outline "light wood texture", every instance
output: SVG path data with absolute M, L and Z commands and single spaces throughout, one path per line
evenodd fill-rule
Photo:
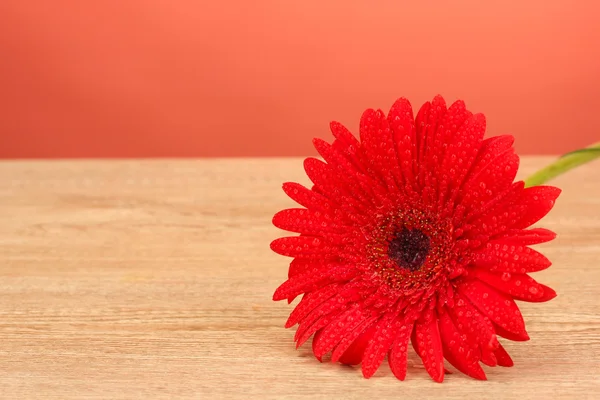
M 413 355 L 406 382 L 395 380 L 385 363 L 373 378 L 365 380 L 358 369 L 314 360 L 307 345 L 296 351 L 292 339 L 294 331 L 282 327 L 292 307 L 283 302 L 271 302 L 272 292 L 286 277 L 288 259 L 271 253 L 268 242 L 284 233 L 270 226 L 273 212 L 295 204 L 280 191 L 282 181 L 307 182 L 300 159 L 242 159 L 238 160 L 86 161 L 6 161 L 0 163 L 0 397 L 10 399 L 33 398 L 256 398 L 376 398 L 540 398 L 599 398 L 600 386 L 600 163 L 595 161 L 553 182 L 564 190 L 553 212 L 542 223 L 559 234 L 557 241 L 541 246 L 555 264 L 534 277 L 556 289 L 560 296 L 546 304 L 521 303 L 531 338 L 530 342 L 505 344 L 517 364 L 512 368 L 487 368 L 489 381 L 480 382 L 458 374 L 449 375 L 443 385 L 432 382 Z M 549 162 L 551 158 L 524 158 L 521 173 L 523 177 Z

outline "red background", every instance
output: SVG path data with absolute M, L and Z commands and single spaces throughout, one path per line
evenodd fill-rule
M 275 1 L 109 0 L 105 1 L 61 0 L 4 0 L 0 2 L 0 157 L 104 157 L 305 155 L 312 152 L 310 139 L 314 136 L 329 138 L 328 122 L 335 118 L 355 131 L 362 111 L 369 107 L 388 109 L 397 96 L 409 97 L 415 108 L 439 92 L 450 101 L 463 97 L 472 111 L 486 113 L 489 134 L 513 133 L 517 138 L 517 149 L 526 153 L 560 153 L 595 142 L 600 136 L 600 27 L 600 1 L 541 0 L 490 2 L 472 1 L 351 1 L 335 0 Z

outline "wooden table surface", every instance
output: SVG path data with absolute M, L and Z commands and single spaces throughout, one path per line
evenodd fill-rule
M 410 355 L 408 379 L 402 383 L 393 377 L 386 362 L 371 380 L 363 379 L 359 369 L 315 361 L 307 345 L 295 351 L 292 331 L 282 327 L 292 306 L 270 300 L 274 289 L 286 278 L 287 260 L 270 252 L 269 242 L 282 233 L 270 225 L 273 212 L 293 204 L 280 189 L 282 181 L 307 182 L 300 159 L 95 161 L 0 161 L 0 398 L 198 398 L 211 399 L 232 398 L 404 398 L 441 397 L 466 399 L 501 398 L 600 398 L 600 162 L 591 163 L 553 182 L 564 190 L 553 212 L 544 221 L 544 225 L 560 234 L 556 241 L 540 246 L 555 264 L 534 277 L 556 289 L 559 297 L 546 304 L 521 304 L 531 337 L 530 342 L 505 344 L 517 364 L 512 368 L 487 369 L 489 381 L 480 382 L 458 374 L 449 375 L 443 385 L 432 382 L 414 356 Z M 549 162 L 550 158 L 523 158 L 521 177 Z

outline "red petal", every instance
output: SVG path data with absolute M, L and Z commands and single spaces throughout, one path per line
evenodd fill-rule
M 395 315 L 391 314 L 387 314 L 377 324 L 375 332 L 364 353 L 362 365 L 362 373 L 365 378 L 370 378 L 377 370 L 383 361 L 391 346 L 399 329 L 399 323 L 394 321 Z
M 317 344 L 320 340 L 322 340 L 323 333 L 323 329 L 322 329 L 318 331 L 317 331 L 313 337 L 312 346 L 313 353 L 319 362 L 322 362 L 322 355 L 317 355 L 315 348 Z
M 299 204 L 309 209 L 314 210 L 328 211 L 332 208 L 329 200 L 320 194 L 305 187 L 297 183 L 291 182 L 283 183 L 283 190 L 290 198 Z
M 440 185 L 439 205 L 441 209 L 445 206 L 452 211 L 455 200 L 458 196 L 463 182 L 466 178 L 477 156 L 485 131 L 486 125 L 486 121 L 483 114 L 475 114 L 464 120 L 450 140 L 446 149 L 439 179 Z M 449 188 L 452 188 L 449 196 L 445 195 Z M 451 115 L 452 106 L 447 114 Z
M 539 271 L 548 268 L 551 264 L 550 260 L 540 253 L 535 250 L 525 246 L 518 246 L 505 244 L 495 241 L 490 241 L 485 247 L 475 254 L 473 260 L 476 266 L 492 271 L 522 274 Z
M 523 189 L 523 182 L 516 182 L 507 193 L 500 194 L 484 205 L 479 204 L 472 215 L 467 217 L 467 222 L 476 228 L 474 234 L 480 233 L 492 237 L 504 233 L 510 229 L 520 229 L 527 228 L 547 214 L 553 206 L 560 192 L 557 188 L 546 186 L 536 186 Z
M 318 261 L 307 259 L 298 258 L 294 258 L 291 262 L 288 271 L 288 278 L 307 272 L 315 267 L 315 264 L 319 263 Z
M 302 322 L 301 323 L 296 334 L 297 338 L 296 343 L 296 348 L 302 346 L 312 335 L 328 325 L 336 316 L 341 310 L 337 310 L 334 313 L 324 316 L 313 323 L 309 325 Z
M 459 290 L 485 315 L 489 317 L 492 321 L 509 331 L 516 334 L 521 334 L 526 331 L 524 321 L 518 307 L 512 299 L 508 296 L 498 292 L 494 289 L 478 280 L 471 280 L 463 283 Z
M 376 324 L 373 324 L 359 335 L 357 339 L 353 341 L 351 345 L 347 349 L 339 359 L 342 364 L 355 365 L 359 364 L 363 360 L 363 355 L 368 344 L 375 332 Z
M 490 350 L 494 350 L 498 347 L 499 343 L 496 338 L 494 327 L 487 317 L 484 317 L 473 304 L 462 296 L 458 294 L 454 307 L 449 309 L 448 312 L 451 316 L 453 321 L 460 332 L 466 334 L 469 341 L 484 349 Z
M 556 297 L 556 292 L 550 288 L 537 282 L 532 278 L 525 274 L 513 274 L 506 272 L 500 274 L 496 274 L 483 269 L 475 269 L 473 272 L 474 276 L 491 286 L 511 296 L 516 299 L 531 302 L 544 302 Z
M 419 185 L 422 189 L 422 197 L 425 202 L 432 202 L 437 198 L 439 185 L 438 178 L 443 159 L 444 147 L 447 145 L 450 131 L 444 123 L 466 110 L 463 102 L 456 102 L 451 106 L 452 110 L 448 110 L 444 99 L 440 96 L 436 96 L 431 103 L 427 102 L 420 109 L 417 115 L 416 128 L 416 138 L 418 149 L 418 155 L 414 169 L 416 172 Z
M 273 296 L 273 300 L 278 301 L 288 298 L 294 298 L 300 294 L 312 291 L 331 283 L 347 281 L 356 276 L 357 272 L 353 267 L 333 263 L 329 263 L 307 271 L 307 272 L 290 277 L 290 278 L 277 288 Z
M 325 286 L 315 291 L 305 294 L 300 302 L 291 313 L 285 325 L 286 329 L 294 325 L 304 318 L 316 308 L 335 295 L 339 289 L 339 284 L 333 284 L 331 285 Z
M 444 378 L 444 374 L 443 353 L 437 319 L 434 317 L 433 312 L 430 312 L 426 319 L 416 323 L 411 341 L 416 352 L 420 356 L 427 371 L 434 381 L 438 382 L 442 382 Z
M 485 374 L 478 362 L 478 356 L 476 346 L 464 340 L 448 313 L 444 313 L 439 316 L 439 321 L 440 331 L 442 339 L 445 358 L 456 368 L 467 375 L 476 379 L 485 380 L 486 378 Z
M 481 206 L 490 201 L 499 194 L 504 192 L 509 189 L 515 178 L 519 165 L 519 158 L 514 152 L 512 145 L 515 139 L 511 136 L 497 136 L 483 141 L 479 154 L 471 170 L 462 190 L 463 197 L 460 203 L 466 209 L 470 209 Z
M 494 351 L 495 357 L 496 355 L 498 365 L 505 367 L 511 367 L 514 365 L 513 361 L 510 356 L 503 347 L 501 344 L 498 349 Z
M 512 228 L 526 228 L 535 223 L 545 216 L 553 207 L 557 198 L 561 192 L 559 188 L 548 186 L 534 186 L 525 189 L 522 194 L 520 203 L 526 210 L 526 212 L 520 214 L 520 217 L 517 223 Z
M 372 109 L 368 109 L 363 113 L 360 123 L 360 129 L 361 147 L 366 158 L 370 175 L 376 177 L 391 190 L 395 190 L 398 185 L 402 183 L 401 172 L 393 140 L 392 133 L 384 114 L 381 110 L 376 111 Z
M 390 368 L 395 376 L 400 380 L 404 380 L 406 375 L 407 367 L 408 344 L 413 328 L 413 323 L 402 324 L 399 328 L 394 342 L 389 353 L 388 360 Z
M 339 314 L 336 318 L 332 320 L 330 324 L 322 330 L 323 334 L 319 343 L 313 343 L 313 351 L 316 357 L 320 357 L 332 350 L 343 338 L 348 335 L 361 323 L 366 319 L 363 307 L 362 309 L 359 304 L 354 304 L 351 308 L 344 312 Z
M 350 200 L 353 206 L 360 208 L 372 204 L 372 196 L 365 193 L 361 186 L 359 181 L 355 179 L 349 181 L 343 173 L 333 169 L 332 167 L 320 160 L 315 158 L 310 157 L 304 160 L 304 166 L 306 173 L 315 186 L 315 190 L 317 190 L 327 198 L 339 204 L 344 204 Z
M 512 341 L 527 341 L 531 338 L 528 335 L 526 331 L 525 331 L 518 333 L 514 333 L 506 330 L 499 325 L 495 323 L 493 323 L 493 325 L 497 335 Z
M 274 216 L 272 222 L 274 226 L 288 231 L 302 233 L 307 235 L 311 235 L 336 232 L 342 228 L 332 219 L 331 215 L 317 211 L 312 211 L 305 209 L 295 208 L 293 209 L 287 209 L 277 212 Z
M 334 362 L 340 361 L 341 363 L 341 358 L 355 341 L 361 334 L 371 327 L 377 319 L 379 317 L 371 317 L 361 321 L 353 330 L 343 337 L 339 344 L 335 348 L 332 353 L 331 361 Z
M 525 246 L 538 244 L 548 242 L 552 240 L 556 237 L 555 233 L 547 229 L 541 228 L 535 228 L 533 229 L 511 229 L 495 237 L 494 239 L 501 243 L 512 245 L 518 245 Z
M 414 179 L 414 168 L 416 168 L 416 158 L 417 154 L 416 139 L 416 131 L 411 103 L 406 99 L 400 97 L 392 106 L 388 115 L 388 122 L 391 129 L 394 142 L 396 145 L 396 152 L 400 169 L 405 185 L 405 189 L 412 191 L 415 189 L 413 185 Z
M 313 139 L 313 144 L 315 148 L 331 168 L 334 171 L 339 175 L 351 177 L 360 176 L 365 176 L 362 171 L 362 166 L 359 167 L 352 159 L 347 157 L 343 151 L 344 149 L 339 146 L 334 146 L 329 144 L 323 140 L 318 138 Z M 373 185 L 377 182 L 373 181 Z

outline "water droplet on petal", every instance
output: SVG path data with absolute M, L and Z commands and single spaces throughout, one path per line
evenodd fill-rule
M 528 287 L 530 288 L 528 289 L 530 293 L 534 295 L 538 293 L 538 291 L 539 291 L 537 287 L 534 286 L 530 286 L 532 287 Z

